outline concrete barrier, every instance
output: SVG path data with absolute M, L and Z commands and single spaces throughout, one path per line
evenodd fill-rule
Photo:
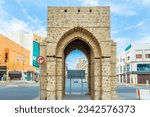
M 137 89 L 137 99 L 140 100 L 150 100 L 150 90 L 148 89 Z

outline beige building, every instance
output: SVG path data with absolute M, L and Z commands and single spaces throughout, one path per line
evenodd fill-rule
M 64 99 L 65 95 L 65 62 L 66 58 L 70 52 L 76 49 L 80 50 L 87 56 L 88 62 L 88 69 L 89 73 L 88 78 L 88 93 L 91 98 L 95 100 L 106 99 L 116 99 L 116 43 L 111 40 L 110 31 L 110 7 L 48 7 L 48 31 L 47 40 L 42 43 L 40 48 L 41 54 L 45 59 L 45 63 L 42 65 L 40 98 L 43 100 L 47 99 L 50 100 L 60 100 Z
M 78 62 L 76 68 L 79 70 L 85 70 L 85 79 L 89 78 L 88 77 L 88 62 L 87 58 L 81 58 L 77 60 L 79 61 Z

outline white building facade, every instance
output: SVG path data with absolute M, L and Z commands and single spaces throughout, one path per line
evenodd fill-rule
M 150 43 L 141 44 L 135 43 L 131 44 L 130 44 L 121 55 L 117 57 L 117 72 L 118 82 L 121 83 L 137 84 L 150 84 Z
M 85 79 L 88 79 L 88 62 L 87 58 L 80 58 L 78 61 L 76 68 L 79 70 L 85 70 Z

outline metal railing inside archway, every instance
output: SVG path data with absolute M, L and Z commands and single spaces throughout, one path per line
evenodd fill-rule
M 79 95 L 86 95 L 88 92 L 88 81 L 85 76 L 86 76 L 85 74 L 85 70 L 67 70 L 66 80 L 65 87 L 65 94 L 70 95 L 78 94 Z

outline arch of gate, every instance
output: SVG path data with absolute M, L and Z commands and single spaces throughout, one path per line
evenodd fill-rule
M 43 99 L 53 100 L 58 99 L 63 99 L 65 92 L 65 59 L 70 52 L 75 49 L 79 49 L 87 56 L 89 63 L 88 68 L 89 72 L 88 77 L 89 94 L 92 99 L 116 99 L 116 43 L 111 40 L 110 33 L 110 11 L 109 7 L 48 7 L 48 30 L 47 39 L 43 41 L 43 42 L 40 46 L 40 55 L 45 58 L 45 63 L 41 65 L 42 70 L 40 76 L 41 76 L 40 91 L 40 98 Z
M 65 33 L 57 44 L 56 51 L 56 68 L 57 76 L 56 80 L 57 86 L 57 99 L 63 99 L 65 86 L 64 84 L 65 82 L 65 67 L 65 59 L 70 52 L 75 49 L 78 49 L 82 51 L 87 57 L 89 62 L 88 71 L 88 86 L 89 94 L 90 94 L 92 99 L 101 99 L 101 83 L 102 79 L 101 64 L 101 52 L 100 47 L 97 40 L 96 40 L 95 36 L 85 29 L 80 27 L 75 27 L 77 28 L 74 28 Z

